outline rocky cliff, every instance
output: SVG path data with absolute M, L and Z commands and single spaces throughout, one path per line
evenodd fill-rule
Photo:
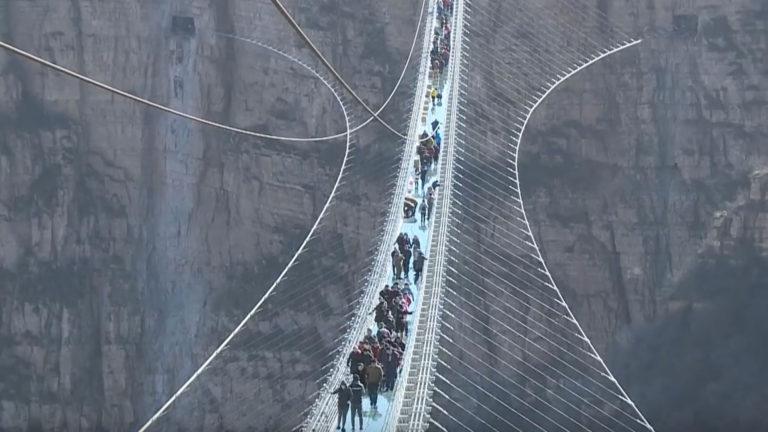
M 768 382 L 768 376 L 755 365 L 768 361 L 759 341 L 764 329 L 757 304 L 764 305 L 766 238 L 765 172 L 768 162 L 768 63 L 765 54 L 768 43 L 768 3 L 759 0 L 713 1 L 652 0 L 639 2 L 595 1 L 623 29 L 643 37 L 644 43 L 601 61 L 563 84 L 535 113 L 521 156 L 522 185 L 530 218 L 554 275 L 575 313 L 630 393 L 660 431 L 764 430 L 767 423 L 755 407 L 767 403 L 763 389 Z
M 0 379 L 0 430 L 124 430 L 136 427 L 179 384 L 263 292 L 300 241 L 328 194 L 340 162 L 341 142 L 295 144 L 247 139 L 199 126 L 138 106 L 3 53 L 0 57 Z M 569 80 L 536 111 L 521 154 L 522 185 L 531 220 L 555 277 L 577 315 L 629 392 L 659 430 L 763 430 L 758 408 L 765 406 L 764 339 L 766 224 L 766 142 L 768 135 L 768 4 L 761 0 L 653 0 L 641 1 L 593 1 L 629 34 L 643 35 L 644 43 L 595 65 Z M 217 121 L 266 132 L 304 136 L 343 131 L 341 113 L 330 93 L 304 70 L 255 46 L 214 35 L 215 31 L 240 34 L 312 59 L 267 1 L 206 0 L 141 2 L 73 0 L 0 3 L 0 35 L 21 47 L 132 92 Z M 393 88 L 415 28 L 416 2 L 342 1 L 285 2 L 339 70 L 376 107 Z M 342 234 L 343 256 L 357 256 L 350 269 L 362 267 L 386 186 L 381 180 L 394 163 L 396 141 L 376 127 L 358 137 L 358 166 L 368 168 L 329 225 Z M 408 96 L 401 92 L 386 117 L 396 123 L 402 120 Z M 351 295 L 356 274 L 334 281 Z M 273 360 L 261 373 L 280 371 L 285 366 Z M 213 427 L 239 425 L 205 416 Z M 274 414 L 285 400 L 264 408 Z
M 155 111 L 0 52 L 0 298 L 0 430 L 129 430 L 139 425 L 168 397 L 260 297 L 298 247 L 327 197 L 342 162 L 343 140 L 314 143 L 273 142 L 241 137 Z M 299 136 L 322 135 L 344 131 L 342 112 L 329 90 L 303 68 L 262 48 L 215 34 L 221 31 L 259 40 L 316 64 L 269 1 L 162 1 L 140 2 L 76 0 L 72 1 L 4 2 L 0 7 L 1 38 L 65 66 L 128 91 L 208 119 L 263 132 Z M 287 2 L 288 6 L 344 76 L 377 108 L 395 85 L 416 28 L 416 2 Z M 375 127 L 356 138 L 356 159 L 369 175 L 352 184 L 329 225 L 337 230 L 346 254 L 357 261 L 336 266 L 349 272 L 335 282 L 351 295 L 371 241 L 398 146 L 396 139 Z M 386 118 L 400 124 L 411 93 L 406 89 L 397 95 Z M 275 400 L 252 425 L 269 428 L 266 418 L 282 406 Z M 285 365 L 269 363 L 264 374 L 282 371 Z M 318 352 L 334 347 L 330 333 Z

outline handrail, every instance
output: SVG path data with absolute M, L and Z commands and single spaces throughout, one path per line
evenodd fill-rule
M 331 428 L 332 416 L 328 415 L 329 411 L 335 409 L 335 405 L 330 394 L 331 389 L 336 387 L 347 372 L 345 361 L 347 355 L 362 337 L 368 324 L 372 323 L 369 313 L 373 306 L 383 281 L 389 276 L 389 246 L 393 244 L 398 234 L 396 230 L 402 218 L 402 203 L 405 198 L 409 173 L 412 168 L 412 157 L 416 152 L 418 140 L 408 140 L 404 146 L 402 158 L 385 230 L 381 239 L 381 246 L 378 251 L 357 313 L 350 325 L 350 332 L 341 347 L 335 363 L 336 367 L 332 369 L 318 399 L 311 409 L 303 428 L 308 431 L 321 432 Z M 417 136 L 419 131 L 419 114 L 423 96 L 426 92 L 429 66 L 430 36 L 424 39 L 416 89 L 408 132 L 409 136 Z M 425 19 L 430 19 L 434 6 L 430 7 Z

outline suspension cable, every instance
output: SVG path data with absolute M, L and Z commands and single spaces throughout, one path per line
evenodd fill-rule
M 346 123 L 347 134 L 344 157 L 335 182 L 317 218 L 299 247 L 283 270 L 261 298 L 233 330 L 183 384 L 179 388 L 152 416 L 138 431 L 143 432 L 148 430 L 192 384 L 205 370 L 225 349 L 238 333 L 242 330 L 284 278 L 288 271 L 296 262 L 314 235 L 331 204 L 333 199 L 337 192 L 346 169 L 351 147 L 351 137 L 349 123 L 349 115 L 340 95 L 333 88 L 320 74 L 313 69 L 300 62 L 298 62 L 328 86 L 336 98 L 342 109 Z M 293 58 L 285 54 L 289 58 Z
M 316 46 L 289 12 L 279 0 L 271 0 L 273 4 L 286 19 L 293 28 L 315 54 L 323 64 L 339 82 L 363 107 L 369 114 L 390 131 L 399 137 L 407 140 L 409 138 L 395 129 L 379 117 L 378 113 L 373 111 L 342 77 Z
M 305 39 L 324 64 L 344 87 L 372 116 L 358 125 L 346 131 L 331 135 L 316 137 L 294 137 L 269 134 L 249 130 L 228 125 L 190 114 L 130 93 L 47 60 L 4 41 L 0 41 L 0 47 L 20 56 L 66 75 L 130 100 L 191 121 L 239 134 L 264 139 L 294 142 L 304 142 L 327 141 L 343 137 L 347 134 L 356 132 L 363 128 L 375 119 L 382 123 L 385 127 L 401 138 L 408 139 L 381 119 L 379 115 L 389 104 L 402 84 L 406 72 L 411 62 L 421 28 L 427 0 L 422 0 L 421 12 L 408 56 L 396 84 L 383 104 L 377 111 L 373 112 L 340 76 L 309 39 Z M 272 51 L 276 50 L 259 42 L 238 36 L 214 31 L 214 35 L 231 38 L 245 42 L 255 44 Z M 286 15 L 289 21 L 295 23 L 290 15 Z M 296 63 L 301 63 L 298 59 L 292 58 Z M 307 36 L 299 29 L 301 35 Z

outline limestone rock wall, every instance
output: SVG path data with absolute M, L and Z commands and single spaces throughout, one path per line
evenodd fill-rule
M 0 53 L 0 358 L 0 430 L 129 430 L 145 420 L 254 304 L 294 252 L 325 201 L 340 166 L 344 140 L 316 143 L 271 142 L 236 136 L 146 108 L 4 53 Z M 304 136 L 343 132 L 342 113 L 331 93 L 305 70 L 263 49 L 216 35 L 216 31 L 258 39 L 316 64 L 269 1 L 163 1 L 78 0 L 72 1 L 4 2 L 0 7 L 0 31 L 2 38 L 36 54 L 136 94 L 212 120 L 268 133 Z M 396 83 L 416 27 L 416 2 L 285 2 L 350 83 L 374 106 L 379 107 Z M 358 137 L 358 164 L 369 167 L 370 176 L 356 185 L 358 200 L 345 203 L 359 215 L 349 231 L 337 220 L 348 254 L 363 262 L 374 232 L 388 169 L 398 151 L 398 141 L 375 127 Z M 402 121 L 410 94 L 400 91 L 386 114 L 391 121 Z M 352 291 L 358 274 L 339 284 Z
M 144 420 L 259 296 L 300 241 L 330 189 L 340 159 L 339 142 L 304 145 L 239 138 L 143 108 L 3 53 L 0 61 L 0 430 L 127 430 Z M 764 358 L 758 347 L 762 275 L 749 272 L 764 263 L 768 65 L 768 5 L 762 0 L 644 0 L 593 2 L 629 33 L 644 36 L 644 43 L 593 66 L 568 81 L 535 112 L 521 155 L 522 185 L 531 222 L 556 279 L 581 322 L 657 430 L 760 430 L 766 427 L 755 417 L 765 383 L 760 368 L 734 360 Z M 304 71 L 253 46 L 216 36 L 214 31 L 250 36 L 310 59 L 268 1 L 210 0 L 141 2 L 74 0 L 0 3 L 0 35 L 26 49 L 137 94 L 228 124 L 280 134 L 321 134 L 342 131 L 341 115 L 330 94 Z M 327 0 L 285 2 L 336 66 L 374 107 L 380 104 L 394 84 L 413 35 L 417 2 L 344 2 Z M 348 253 L 364 260 L 385 185 L 379 180 L 397 151 L 397 142 L 377 127 L 360 135 L 360 165 L 373 168 L 346 204 L 350 215 L 332 219 L 336 227 L 353 227 L 343 233 Z M 408 100 L 398 95 L 387 118 L 401 123 Z M 171 25 L 174 16 L 195 18 L 195 34 Z M 728 340 L 750 328 L 732 344 L 707 342 L 717 329 L 716 341 Z M 713 319 L 738 315 L 742 321 L 725 323 Z
M 693 361 L 702 368 L 670 366 L 691 358 L 670 356 L 682 352 L 679 338 L 664 338 L 664 334 L 687 334 L 693 340 L 707 340 L 691 320 L 678 319 L 678 310 L 705 303 L 727 315 L 740 307 L 722 308 L 708 296 L 708 292 L 753 287 L 753 280 L 746 277 L 725 283 L 720 279 L 701 277 L 708 272 L 734 274 L 733 268 L 747 269 L 744 248 L 764 257 L 766 251 L 764 190 L 768 151 L 768 65 L 764 52 L 768 43 L 768 4 L 761 0 L 716 1 L 653 0 L 638 2 L 605 1 L 593 2 L 624 29 L 645 39 L 643 43 L 606 59 L 573 77 L 552 94 L 534 115 L 521 156 L 522 186 L 530 219 L 554 275 L 576 315 L 628 389 L 659 430 L 757 430 L 766 426 L 751 407 L 766 400 L 752 385 L 743 386 L 744 376 L 718 382 L 719 370 L 744 367 L 740 361 L 728 366 L 706 361 L 719 355 L 750 361 L 766 358 L 761 352 L 741 345 L 726 348 L 718 344 L 688 344 L 685 349 L 703 357 Z M 742 326 L 724 326 L 723 338 L 737 337 L 761 327 L 747 321 Z M 732 393 L 709 394 L 706 386 L 715 382 Z M 766 383 L 766 374 L 759 372 L 751 378 L 757 389 Z M 747 296 L 734 294 L 746 311 L 750 310 Z M 647 336 L 641 342 L 634 339 L 638 333 Z M 718 398 L 728 398 L 729 403 L 717 404 Z M 669 369 L 654 367 L 659 364 L 670 364 Z

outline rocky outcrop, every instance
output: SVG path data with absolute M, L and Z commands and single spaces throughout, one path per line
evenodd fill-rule
M 768 170 L 764 169 L 752 173 L 749 177 L 749 187 L 742 189 L 734 203 L 728 203 L 727 208 L 714 212 L 711 228 L 706 240 L 705 245 L 709 251 L 722 255 L 736 255 L 744 245 L 752 246 L 759 255 L 768 255 Z

